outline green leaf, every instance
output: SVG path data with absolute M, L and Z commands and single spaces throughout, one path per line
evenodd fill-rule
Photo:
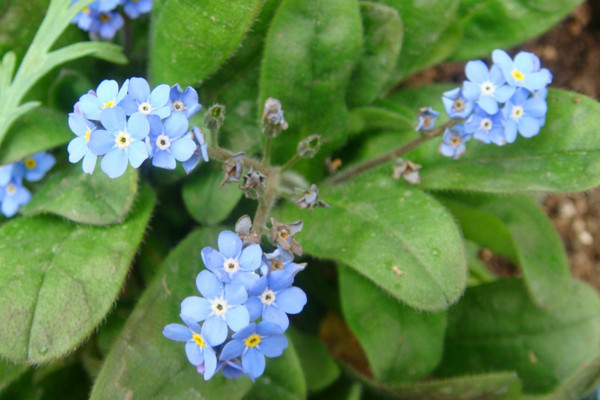
M 185 181 L 182 192 L 184 202 L 187 210 L 197 222 L 209 225 L 214 225 L 224 220 L 236 206 L 243 194 L 236 183 L 230 184 L 218 187 L 223 177 L 223 172 L 220 170 L 211 170 L 196 174 L 189 179 Z
M 22 59 L 37 30 L 43 18 L 49 2 L 48 0 L 14 1 L 4 0 L 0 2 L 0 26 L 2 26 L 0 33 L 0 54 L 5 54 L 9 51 L 14 51 L 19 59 Z
M 457 161 L 439 155 L 440 138 L 434 139 L 407 154 L 405 158 L 422 165 L 420 187 L 424 189 L 457 189 L 480 192 L 565 192 L 580 191 L 600 185 L 600 148 L 597 141 L 590 139 L 596 136 L 600 104 L 591 98 L 573 92 L 551 89 L 548 95 L 548 111 L 546 123 L 538 135 L 529 139 L 519 136 L 515 142 L 504 146 L 488 145 L 472 140 L 468 142 L 465 155 Z M 448 85 L 403 90 L 376 104 L 386 107 L 412 108 L 416 114 L 417 107 L 430 106 L 442 111 L 441 95 Z M 385 133 L 378 146 L 378 153 L 390 150 L 390 144 L 398 133 Z M 363 153 L 362 158 L 372 155 Z M 398 148 L 401 142 L 393 146 Z M 440 123 L 448 118 L 444 117 Z
M 26 365 L 20 364 L 13 364 L 6 360 L 0 359 L 0 393 L 2 393 L 11 383 L 19 378 L 28 368 Z
M 313 336 L 302 333 L 294 329 L 289 329 L 287 333 L 288 338 L 292 341 L 297 352 L 306 380 L 307 389 L 310 391 L 318 391 L 328 386 L 338 379 L 341 372 L 338 366 L 322 341 Z
M 284 0 L 275 17 L 267 36 L 262 64 L 258 118 L 263 114 L 262 104 L 269 96 L 281 100 L 290 129 L 273 141 L 272 152 L 274 163 L 284 163 L 295 154 L 298 142 L 309 135 L 320 134 L 324 140 L 324 144 L 315 159 L 301 161 L 297 166 L 314 171 L 313 176 L 323 172 L 322 162 L 331 150 L 343 143 L 348 134 L 348 113 L 345 102 L 346 86 L 361 49 L 362 28 L 357 0 L 308 0 L 304 1 Z
M 52 216 L 22 217 L 4 224 L 0 229 L 0 285 L 3 295 L 0 299 L 0 317 L 4 322 L 0 328 L 0 354 L 11 360 L 38 364 L 50 361 L 71 351 L 83 341 L 105 317 L 119 293 L 133 257 L 141 240 L 154 203 L 154 197 L 149 188 L 145 188 L 141 193 L 136 207 L 123 224 L 104 227 L 76 225 Z
M 433 371 L 441 359 L 446 325 L 446 312 L 431 313 L 421 312 L 400 303 L 394 298 L 390 297 L 382 290 L 353 270 L 341 265 L 338 270 L 342 309 L 346 321 L 364 350 L 376 380 L 383 383 L 400 383 L 416 381 Z
M 490 56 L 492 50 L 499 48 L 510 48 L 535 37 L 545 32 L 569 14 L 583 0 L 556 0 L 552 1 L 540 0 L 490 0 L 483 2 L 479 0 L 461 0 L 458 14 L 462 25 L 463 33 L 460 43 L 452 57 L 456 60 L 465 60 Z
M 484 283 L 490 282 L 496 279 L 496 277 L 486 266 L 478 256 L 479 255 L 480 247 L 475 243 L 465 239 L 465 249 L 466 251 L 469 270 L 468 286 L 475 286 Z
M 452 52 L 456 43 L 456 28 L 452 27 L 460 0 L 431 0 L 417 1 L 395 0 L 378 0 L 378 2 L 383 3 L 397 10 L 404 25 L 404 39 L 393 81 L 398 82 L 408 75 L 444 58 L 439 59 L 438 54 L 443 56 Z
M 115 44 L 102 42 L 78 42 L 53 51 L 48 54 L 48 58 L 46 62 L 48 64 L 47 68 L 55 67 L 70 61 L 87 56 L 91 56 L 106 61 L 119 64 L 125 64 L 128 62 L 127 57 L 123 54 L 121 46 Z
M 18 120 L 15 123 L 9 131 L 5 140 L 0 149 L 0 165 L 2 165 L 21 160 L 28 156 L 44 150 L 65 144 L 74 137 L 68 126 L 67 121 L 68 117 L 66 114 L 47 108 L 42 107 L 24 115 Z
M 350 135 L 354 136 L 366 131 L 381 130 L 388 130 L 409 129 L 415 125 L 414 113 L 403 113 L 379 107 L 367 106 L 369 107 L 360 107 L 352 109 L 350 115 Z
M 334 259 L 350 266 L 398 299 L 417 309 L 438 310 L 446 308 L 461 295 L 466 284 L 466 262 L 461 236 L 450 214 L 433 198 L 413 187 L 394 180 L 389 176 L 375 172 L 361 174 L 351 182 L 334 186 L 321 185 L 320 197 L 331 205 L 331 209 L 317 209 L 312 212 L 300 209 L 294 204 L 286 203 L 278 213 L 278 221 L 304 220 L 304 230 L 298 235 L 298 239 L 307 253 L 319 257 Z
M 166 0 L 160 7 L 160 12 L 154 15 L 154 25 L 150 55 L 150 67 L 152 79 L 156 84 L 161 83 L 173 84 L 178 82 L 183 86 L 197 84 L 213 72 L 234 52 L 258 13 L 262 4 L 262 0 L 234 0 L 226 2 L 218 0 L 205 0 L 200 3 L 194 0 Z
M 541 307 L 552 308 L 565 303 L 571 295 L 571 282 L 567 257 L 561 240 L 548 217 L 533 201 L 523 196 L 510 196 L 494 197 L 488 196 L 464 195 L 439 197 L 457 218 L 466 237 L 499 254 L 506 256 L 520 265 L 526 285 L 536 303 Z M 500 240 L 495 239 L 502 236 Z
M 28 204 L 20 210 L 24 215 L 34 215 L 48 213 L 59 215 L 76 222 L 97 225 L 107 225 L 123 221 L 131 208 L 136 197 L 138 181 L 138 174 L 136 170 L 129 168 L 124 175 L 116 179 L 111 179 L 98 169 L 91 175 L 84 173 L 79 164 L 53 174 L 37 192 Z
M 363 28 L 364 43 L 361 55 L 353 71 L 346 95 L 347 103 L 353 107 L 370 104 L 381 92 L 389 80 L 392 72 L 397 62 L 402 44 L 403 30 L 402 21 L 395 9 L 380 4 L 368 2 L 361 2 L 360 6 Z
M 448 325 L 444 356 L 438 373 L 445 376 L 452 376 L 483 371 L 516 371 L 523 382 L 525 391 L 535 393 L 548 392 L 569 377 L 573 372 L 586 367 L 598 354 L 597 347 L 589 344 L 600 343 L 600 300 L 592 288 L 581 282 L 573 281 L 572 294 L 567 304 L 558 309 L 548 310 L 537 307 L 530 299 L 524 284 L 520 279 L 505 279 L 467 289 L 465 295 L 458 304 L 449 310 Z
M 118 399 L 186 399 L 199 398 L 209 400 L 232 400 L 241 399 L 251 386 L 250 379 L 229 380 L 219 374 L 206 383 L 187 359 L 184 349 L 184 344 L 168 340 L 162 336 L 162 328 L 170 323 L 179 323 L 180 304 L 184 298 L 197 294 L 195 279 L 198 272 L 204 268 L 200 255 L 201 249 L 206 246 L 215 246 L 221 228 L 213 227 L 194 231 L 168 256 L 162 267 L 140 299 L 128 320 L 122 334 L 113 347 L 106 359 L 92 391 L 91 400 Z
M 289 347 L 284 351 L 283 356 L 266 360 L 266 368 L 263 377 L 257 379 L 249 392 L 244 396 L 243 400 L 260 400 L 267 399 L 290 400 L 302 400 L 306 398 L 306 384 L 299 358 L 292 342 L 289 340 Z

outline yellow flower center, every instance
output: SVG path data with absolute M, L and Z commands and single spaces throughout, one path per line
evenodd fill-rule
M 110 15 L 106 14 L 101 14 L 100 16 L 100 20 L 103 22 L 107 22 L 111 20 L 111 19 Z
M 37 163 L 36 163 L 35 159 L 31 158 L 26 158 L 28 159 L 25 159 L 24 163 L 27 169 L 31 169 L 30 170 L 36 167 Z
M 91 11 L 90 10 L 89 7 L 85 7 L 82 11 L 82 13 L 87 14 Z
M 289 238 L 289 232 L 288 234 L 287 230 L 280 230 L 278 233 L 279 238 L 285 241 L 287 241 Z
M 124 149 L 128 147 L 131 143 L 132 140 L 130 135 L 126 132 L 120 132 L 116 138 L 115 140 L 116 144 L 119 148 Z
M 91 133 L 91 129 L 89 128 L 88 128 L 85 134 L 85 139 L 86 143 L 89 142 L 90 137 Z
M 512 76 L 515 81 L 524 81 L 525 79 L 525 77 L 523 73 L 522 72 L 515 69 L 511 73 Z
M 260 344 L 261 340 L 260 336 L 256 333 L 251 335 L 245 339 L 245 346 L 250 348 L 255 347 Z
M 11 183 L 6 186 L 6 190 L 7 194 L 12 195 L 13 195 L 16 193 L 17 189 L 16 185 L 13 183 Z
M 192 338 L 197 345 L 202 348 L 205 347 L 205 342 L 203 338 L 200 334 L 194 333 Z
M 177 111 L 183 111 L 185 108 L 185 104 L 180 101 L 174 101 L 173 104 L 173 108 Z
M 105 103 L 104 102 L 103 109 L 106 108 L 111 108 L 115 106 L 115 102 L 112 100 L 109 101 Z

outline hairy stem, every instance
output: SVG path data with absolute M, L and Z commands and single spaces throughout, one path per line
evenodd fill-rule
M 269 137 L 267 137 L 265 143 L 262 161 L 263 164 L 267 166 L 268 166 L 270 162 L 271 142 L 273 140 Z
M 283 172 L 287 170 L 293 166 L 300 158 L 299 154 L 296 153 L 293 157 L 284 164 L 281 168 L 281 172 Z

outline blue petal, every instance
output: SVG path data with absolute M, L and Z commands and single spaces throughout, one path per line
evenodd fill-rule
M 279 326 L 282 330 L 286 330 L 289 325 L 289 319 L 286 313 L 275 306 L 271 305 L 265 307 L 262 314 L 263 321 L 275 324 Z
M 164 119 L 170 116 L 171 114 L 171 110 L 169 106 L 164 106 L 152 110 L 153 114 L 157 115 L 158 116 L 162 119 Z
M 96 155 L 103 155 L 111 151 L 115 145 L 115 136 L 108 132 L 104 130 L 97 130 L 92 132 L 89 139 L 88 146 L 92 153 Z
M 543 88 L 548 84 L 551 79 L 549 74 L 547 70 L 543 70 L 537 73 L 533 73 L 529 74 L 526 78 L 525 87 L 530 90 L 533 91 L 539 90 Z
M 203 296 L 208 299 L 213 299 L 217 297 L 220 297 L 223 291 L 223 285 L 219 280 L 214 274 L 207 270 L 203 270 L 197 275 L 196 280 L 196 284 L 197 288 L 202 295 Z M 204 252 L 207 248 L 202 251 Z
M 164 106 L 168 103 L 169 97 L 170 87 L 166 84 L 161 84 L 154 88 L 151 93 L 149 99 L 150 104 L 155 108 L 159 108 Z
M 227 323 L 232 330 L 236 332 L 245 327 L 249 324 L 249 312 L 245 306 L 239 305 L 241 306 L 234 306 L 229 308 L 226 314 L 226 319 Z
M 100 120 L 105 129 L 110 132 L 120 131 L 125 129 L 126 123 L 126 115 L 124 110 L 120 107 L 112 107 L 103 109 L 100 114 Z
M 489 79 L 489 71 L 486 65 L 483 61 L 479 60 L 470 61 L 466 64 L 465 71 L 466 77 L 471 81 L 475 83 L 481 83 Z
M 203 321 L 208 317 L 211 312 L 211 306 L 209 301 L 204 298 L 199 297 L 195 296 L 185 298 L 181 304 L 181 314 L 192 319 L 194 321 Z
M 176 161 L 172 154 L 167 151 L 160 150 L 155 152 L 152 159 L 152 165 L 153 165 L 159 168 L 167 169 L 172 170 L 176 168 Z
M 232 340 L 226 344 L 223 348 L 219 357 L 219 359 L 225 361 L 233 359 L 239 357 L 244 352 L 245 346 L 241 340 Z
M 150 125 L 146 116 L 140 113 L 133 113 L 129 119 L 127 125 L 127 130 L 131 135 L 134 139 L 142 140 L 148 136 L 150 129 Z
M 67 150 L 69 154 L 69 162 L 74 163 L 79 162 L 83 157 L 88 149 L 86 143 L 85 138 L 81 137 L 77 137 L 70 141 L 67 147 Z
M 285 335 L 277 335 L 273 336 L 267 337 L 261 339 L 260 347 L 265 356 L 270 358 L 275 357 L 281 356 L 283 352 L 288 346 L 288 341 Z
M 118 92 L 118 83 L 114 80 L 103 80 L 99 85 L 96 91 L 97 96 L 100 101 L 103 104 L 114 99 Z
M 187 132 L 189 125 L 188 120 L 183 113 L 174 113 L 164 121 L 164 131 L 167 136 L 172 139 L 177 138 L 183 135 Z
M 227 324 L 221 317 L 217 316 L 212 316 L 205 320 L 203 327 L 204 336 L 208 342 L 212 346 L 216 346 L 221 344 L 227 339 L 227 335 L 228 331 Z
M 258 279 L 260 278 L 259 275 L 251 271 L 240 270 L 232 276 L 232 282 L 240 284 L 247 289 L 253 286 Z
M 525 106 L 525 110 L 527 114 L 533 117 L 537 118 L 541 118 L 545 117 L 547 110 L 547 105 L 546 101 L 539 98 L 532 98 L 527 101 Z
M 255 270 L 261 266 L 263 253 L 260 245 L 256 244 L 251 244 L 242 250 L 242 253 L 239 259 L 240 267 L 245 270 L 250 271 Z
M 244 305 L 248 309 L 250 321 L 254 321 L 260 317 L 262 313 L 263 309 L 263 307 L 262 303 L 258 297 L 250 297 L 246 302 Z
M 236 283 L 233 283 L 225 285 L 225 290 L 224 297 L 228 304 L 234 305 L 238 305 L 242 304 L 246 301 L 248 297 L 246 289 L 240 284 Z
M 262 321 L 264 322 L 260 322 L 257 326 L 256 331 L 260 336 L 267 336 L 280 335 L 284 333 L 284 331 L 281 327 L 276 324 L 270 322 Z
M 511 58 L 505 51 L 498 49 L 497 49 L 492 52 L 492 58 L 493 62 L 497 64 L 503 69 L 508 68 L 506 69 L 512 68 L 513 62 Z
M 491 96 L 481 96 L 478 101 L 477 104 L 485 111 L 489 114 L 494 114 L 498 112 L 498 102 Z
M 180 324 L 170 324 L 165 326 L 163 330 L 163 336 L 171 340 L 182 342 L 190 340 L 192 338 L 192 334 L 187 327 Z
M 120 101 L 118 105 L 125 111 L 126 115 L 130 116 L 131 115 L 138 111 L 138 105 L 137 103 L 131 96 L 127 95 Z
M 531 73 L 534 69 L 534 60 L 531 53 L 525 52 L 520 52 L 515 56 L 514 63 L 514 67 L 519 71 L 525 74 Z
M 240 238 L 234 233 L 229 231 L 224 231 L 219 234 L 218 239 L 218 246 L 219 250 L 223 256 L 227 259 L 237 259 L 240 255 L 242 248 L 242 242 Z
M 242 365 L 245 372 L 248 375 L 252 378 L 255 379 L 259 377 L 264 373 L 265 365 L 265 360 L 264 356 L 260 351 L 255 348 L 250 348 L 242 357 Z
M 191 364 L 196 366 L 201 365 L 204 361 L 203 352 L 201 348 L 193 341 L 188 341 L 185 346 L 186 355 Z
M 206 381 L 212 378 L 216 371 L 217 363 L 216 355 L 213 349 L 207 346 L 203 349 L 204 351 L 204 360 L 205 368 L 204 377 L 205 381 Z
M 511 97 L 515 92 L 515 88 L 507 85 L 502 85 L 504 86 L 497 87 L 495 91 L 494 96 L 500 103 L 504 103 L 510 99 Z
M 527 138 L 533 137 L 539 133 L 541 125 L 539 120 L 528 116 L 523 116 L 519 121 L 518 127 L 521 135 Z
M 130 79 L 128 92 L 134 99 L 140 103 L 147 102 L 150 95 L 150 91 L 148 82 L 143 78 L 138 77 L 134 77 Z
M 95 155 L 88 149 L 88 150 L 85 154 L 82 165 L 82 168 L 85 173 L 92 174 L 95 168 L 97 159 L 97 156 Z
M 508 143 L 512 143 L 516 140 L 517 134 L 517 123 L 513 120 L 507 120 L 505 123 L 505 136 L 506 140 Z
M 259 296 L 266 289 L 267 285 L 267 277 L 266 275 L 261 277 L 248 289 L 248 296 Z
M 279 308 L 283 311 L 288 314 L 296 314 L 302 311 L 302 310 L 306 304 L 307 300 L 306 294 L 298 287 L 290 287 L 277 294 L 275 302 Z
M 201 256 L 204 263 L 207 268 L 220 276 L 223 265 L 226 259 L 218 251 L 210 247 L 204 247 L 201 252 Z
M 129 160 L 133 168 L 138 168 L 148 157 L 148 150 L 147 146 L 144 142 L 140 141 L 135 141 L 130 144 L 128 150 Z
M 170 149 L 172 154 L 176 160 L 183 162 L 188 160 L 192 156 L 196 150 L 196 145 L 194 141 L 189 138 L 183 137 L 171 143 Z
M 114 149 L 107 153 L 102 159 L 101 164 L 101 168 L 109 177 L 113 179 L 123 175 L 127 167 L 128 163 L 128 158 L 126 152 L 119 149 Z
M 86 118 L 96 120 L 100 120 L 100 110 L 102 106 L 101 101 L 95 96 L 90 94 L 86 94 L 81 96 L 78 104 L 79 110 L 83 113 Z
M 256 332 L 257 326 L 258 325 L 254 323 L 250 323 L 249 325 L 244 328 L 233 334 L 232 337 L 234 339 L 244 340 L 245 339 L 252 334 Z
M 88 126 L 84 117 L 82 115 L 71 113 L 69 115 L 68 123 L 71 130 L 78 136 L 83 136 L 87 133 Z
M 14 198 L 14 196 L 5 196 L 2 202 L 2 206 L 1 210 L 3 214 L 7 217 L 12 217 L 17 211 L 19 207 L 19 206 Z
M 481 93 L 481 91 L 479 85 L 469 81 L 465 81 L 463 84 L 463 88 L 462 89 L 463 95 L 466 99 L 475 101 L 476 100 L 480 97 Z

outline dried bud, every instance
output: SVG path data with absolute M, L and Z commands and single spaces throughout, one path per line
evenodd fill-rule
M 204 121 L 207 128 L 212 131 L 219 131 L 223 124 L 225 117 L 225 105 L 215 104 L 209 108 L 206 112 L 204 116 Z
M 285 130 L 288 128 L 288 124 L 285 120 L 284 115 L 280 101 L 274 98 L 268 98 L 265 102 L 262 118 L 262 131 L 268 138 L 274 138 L 280 134 L 281 130 Z
M 251 219 L 248 215 L 244 215 L 238 219 L 235 225 L 235 232 L 242 240 L 243 244 L 248 244 L 259 243 L 260 240 L 257 234 L 251 231 L 252 227 L 252 223 Z
M 329 208 L 330 206 L 329 204 L 323 201 L 318 199 L 318 194 L 319 190 L 315 184 L 310 186 L 310 190 L 304 194 L 301 198 L 296 201 L 296 205 L 297 205 L 301 208 L 308 209 L 312 211 L 316 205 L 323 208 Z
M 243 176 L 244 183 L 238 186 L 243 190 L 248 198 L 254 199 L 258 199 L 263 192 L 267 177 L 263 174 L 258 171 L 254 171 L 252 166 L 246 175 Z
M 311 158 L 315 156 L 319 150 L 321 145 L 321 139 L 320 135 L 311 135 L 299 142 L 297 148 L 297 152 L 300 157 L 307 158 Z
M 331 174 L 335 172 L 342 166 L 342 162 L 341 159 L 337 158 L 333 160 L 332 161 L 330 157 L 326 157 L 328 158 L 325 161 L 326 166 L 329 173 Z
M 240 178 L 242 171 L 243 167 L 242 163 L 245 155 L 244 151 L 239 153 L 232 155 L 229 159 L 224 162 L 224 171 L 225 175 L 223 179 L 220 184 L 220 187 L 227 183 L 232 182 L 238 182 Z
M 294 235 L 302 230 L 303 224 L 302 220 L 297 221 L 289 224 L 283 224 L 271 218 L 271 241 L 285 250 L 301 256 L 302 254 L 302 246 L 294 239 Z
M 412 184 L 419 184 L 420 180 L 419 171 L 422 167 L 421 165 L 410 162 L 412 161 L 407 161 L 400 159 L 396 164 L 393 169 L 393 178 L 397 180 L 402 176 L 406 181 Z
M 437 119 L 440 113 L 436 111 L 429 107 L 430 108 L 420 108 L 418 116 L 418 123 L 416 127 L 416 130 L 421 133 L 431 131 L 434 127 Z

